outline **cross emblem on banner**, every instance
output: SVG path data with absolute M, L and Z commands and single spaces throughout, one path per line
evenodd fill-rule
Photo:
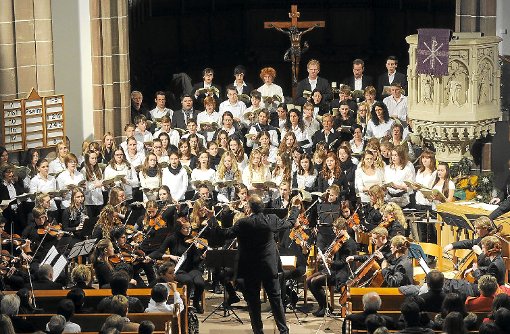
M 422 55 L 427 56 L 423 61 L 423 63 L 425 63 L 429 60 L 431 70 L 432 69 L 434 69 L 436 60 L 439 64 L 443 65 L 443 63 L 440 59 L 439 57 L 443 57 L 448 56 L 448 51 L 444 51 L 440 50 L 444 47 L 444 43 L 442 43 L 438 45 L 438 43 L 435 37 L 432 37 L 432 41 L 430 46 L 425 42 L 423 43 L 424 45 L 427 50 L 422 49 L 417 52 Z

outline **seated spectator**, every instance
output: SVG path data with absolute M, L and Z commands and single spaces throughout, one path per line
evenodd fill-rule
M 31 333 L 35 331 L 33 324 L 26 320 L 18 316 L 20 304 L 20 299 L 16 294 L 11 294 L 3 297 L 0 304 L 0 313 L 4 314 L 10 317 L 11 321 L 16 333 Z
M 166 261 L 168 262 L 164 262 L 161 266 L 156 267 L 157 273 L 156 279 L 152 282 L 150 282 L 149 286 L 152 287 L 156 285 L 158 283 L 165 283 L 174 282 L 175 280 L 175 262 L 171 261 Z
M 47 333 L 52 334 L 59 334 L 63 333 L 65 328 L 66 322 L 64 316 L 58 314 L 51 317 L 50 320 L 47 325 Z
M 128 300 L 130 310 L 134 313 L 141 313 L 145 310 L 141 302 L 138 298 L 134 297 L 127 296 L 127 291 L 129 283 L 129 276 L 124 271 L 120 271 L 114 273 L 110 284 L 112 292 L 112 296 L 106 297 L 102 299 L 99 303 L 96 310 L 100 313 L 113 313 L 111 309 L 111 304 L 114 296 L 121 295 L 126 296 Z
M 15 331 L 11 320 L 9 317 L 9 316 L 3 314 L 1 315 L 0 316 L 0 333 L 7 334 L 15 334 Z
M 87 307 L 85 307 L 85 294 L 82 288 L 72 288 L 67 294 L 66 298 L 70 299 L 73 303 L 75 308 L 75 313 L 78 314 L 89 313 L 93 313 L 93 308 Z
M 375 330 L 373 334 L 390 334 L 390 331 L 385 327 L 379 327 L 379 328 Z
M 23 288 L 19 290 L 18 290 L 16 294 L 18 295 L 20 299 L 20 303 L 19 312 L 21 314 L 25 314 L 42 313 L 42 311 L 43 310 L 34 308 L 33 303 L 33 297 L 31 289 Z
M 116 295 L 112 297 L 111 306 L 111 313 L 119 315 L 123 317 L 124 323 L 121 332 L 129 332 L 138 331 L 139 327 L 139 323 L 131 322 L 127 316 L 129 309 L 129 302 L 127 297 L 123 295 Z
M 500 308 L 505 308 L 510 309 L 510 296 L 505 293 L 501 293 L 497 295 L 496 295 L 493 301 L 492 305 L 492 309 L 490 313 L 488 314 L 487 318 L 484 319 L 483 322 L 487 322 L 494 321 L 495 312 Z
M 497 325 L 493 322 L 488 322 L 486 323 L 482 323 L 479 328 L 479 334 L 502 334 Z
M 505 308 L 499 308 L 495 313 L 495 323 L 501 333 L 509 333 L 510 331 L 510 310 Z
M 158 283 L 152 289 L 151 294 L 151 298 L 149 302 L 148 306 L 145 310 L 146 313 L 151 312 L 174 312 L 175 303 L 179 305 L 179 310 L 184 310 L 184 305 L 179 293 L 177 290 L 177 284 L 174 282 L 166 284 Z M 174 297 L 173 298 L 174 302 L 171 304 L 167 304 L 167 301 L 170 294 L 170 288 L 173 293 Z
M 48 264 L 44 264 L 39 267 L 38 272 L 38 279 L 33 282 L 33 290 L 60 290 L 64 287 L 61 284 L 53 281 L 53 267 Z
M 119 315 L 117 314 L 113 314 L 106 319 L 99 333 L 102 334 L 113 334 L 112 330 L 117 331 L 117 334 L 121 332 L 125 322 L 123 318 Z
M 466 303 L 466 311 L 477 312 L 489 312 L 491 309 L 495 294 L 498 288 L 498 283 L 495 277 L 488 275 L 483 275 L 478 281 L 478 288 L 481 294 L 479 297 L 467 297 Z
M 446 334 L 466 334 L 467 332 L 466 328 L 465 328 L 463 316 L 458 312 L 450 312 L 446 317 L 443 326 L 443 332 Z
M 421 294 L 420 297 L 422 297 L 424 301 L 422 311 L 427 312 L 440 312 L 443 301 L 446 295 L 443 291 L 444 279 L 443 273 L 437 270 L 431 270 L 426 277 L 426 284 L 428 287 L 428 292 Z
M 373 334 L 375 330 L 386 325 L 386 321 L 385 320 L 382 316 L 375 314 L 372 314 L 368 315 L 365 321 L 365 325 L 368 334 Z
M 62 315 L 65 319 L 64 329 L 63 331 L 67 333 L 81 333 L 81 327 L 75 323 L 70 321 L 70 319 L 75 313 L 75 308 L 73 303 L 70 299 L 65 299 L 61 300 L 58 304 L 57 309 L 57 315 Z M 51 320 L 46 326 L 46 330 L 49 331 L 50 327 Z
M 428 334 L 432 334 L 435 332 L 429 328 L 421 327 L 420 323 L 421 321 L 420 307 L 416 302 L 412 301 L 406 301 L 402 304 L 400 309 L 405 321 L 405 328 L 397 333 L 408 334 L 415 334 L 419 333 Z
M 444 320 L 449 313 L 454 312 L 459 312 L 463 316 L 465 325 L 467 330 L 471 331 L 476 329 L 477 321 L 477 315 L 471 312 L 467 312 L 465 307 L 465 303 L 460 294 L 456 293 L 448 293 L 445 297 L 441 309 L 441 313 L 437 314 L 433 321 L 433 329 L 441 330 L 443 326 Z
M 377 314 L 381 307 L 382 303 L 380 296 L 375 292 L 369 292 L 362 296 L 363 309 L 363 313 L 351 314 L 347 315 L 343 323 L 342 328 L 342 333 L 346 333 L 346 320 L 350 320 L 350 325 L 352 329 L 366 329 L 365 322 L 368 316 L 372 314 Z M 392 318 L 387 316 L 380 316 L 385 320 L 386 324 L 385 326 L 392 327 L 394 323 Z
M 155 325 L 150 321 L 149 320 L 145 320 L 141 322 L 139 327 L 138 334 L 151 334 L 153 333 L 155 329 Z
M 84 289 L 94 289 L 91 284 L 92 278 L 92 274 L 90 269 L 86 265 L 80 264 L 73 269 L 71 274 L 71 278 L 74 283 L 74 287 Z

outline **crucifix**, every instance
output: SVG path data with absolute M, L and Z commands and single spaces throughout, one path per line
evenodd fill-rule
M 292 74 L 293 96 L 294 97 L 298 79 L 300 58 L 302 54 L 308 50 L 309 46 L 306 40 L 301 48 L 301 37 L 306 33 L 318 27 L 325 27 L 325 21 L 304 21 L 298 22 L 298 18 L 301 16 L 297 9 L 297 5 L 291 5 L 291 11 L 289 14 L 290 22 L 264 22 L 264 28 L 269 29 L 274 28 L 279 31 L 288 35 L 292 46 L 285 52 L 284 61 L 288 61 L 292 62 Z M 300 29 L 307 29 L 305 30 L 298 30 Z

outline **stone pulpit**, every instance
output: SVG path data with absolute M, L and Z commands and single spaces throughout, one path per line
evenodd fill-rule
M 410 46 L 409 50 L 410 64 L 407 71 L 409 84 L 408 113 L 414 132 L 425 140 L 432 142 L 436 150 L 436 157 L 438 161 L 458 162 L 476 139 L 495 133 L 495 123 L 501 117 L 500 104 L 500 83 L 501 73 L 498 57 L 498 44 L 502 39 L 496 36 L 486 36 L 482 37 L 480 33 L 454 33 L 454 37 L 449 44 L 448 76 L 434 76 L 416 73 L 418 35 L 410 35 L 405 39 Z

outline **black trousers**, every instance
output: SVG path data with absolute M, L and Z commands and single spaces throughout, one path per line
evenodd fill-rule
M 247 302 L 253 333 L 258 334 L 263 334 L 263 325 L 261 317 L 261 308 L 260 295 L 261 283 L 264 288 L 268 296 L 274 318 L 279 331 L 282 334 L 289 333 L 289 328 L 287 327 L 281 296 L 279 280 L 277 276 L 263 278 L 250 276 L 252 277 L 244 277 L 244 287 L 243 292 L 244 298 Z
M 176 273 L 176 281 L 187 286 L 188 288 L 188 299 L 192 289 L 194 292 L 193 298 L 193 302 L 196 306 L 201 300 L 202 296 L 205 286 L 205 282 L 202 276 L 202 272 L 198 270 L 194 270 L 187 272 L 180 270 Z

